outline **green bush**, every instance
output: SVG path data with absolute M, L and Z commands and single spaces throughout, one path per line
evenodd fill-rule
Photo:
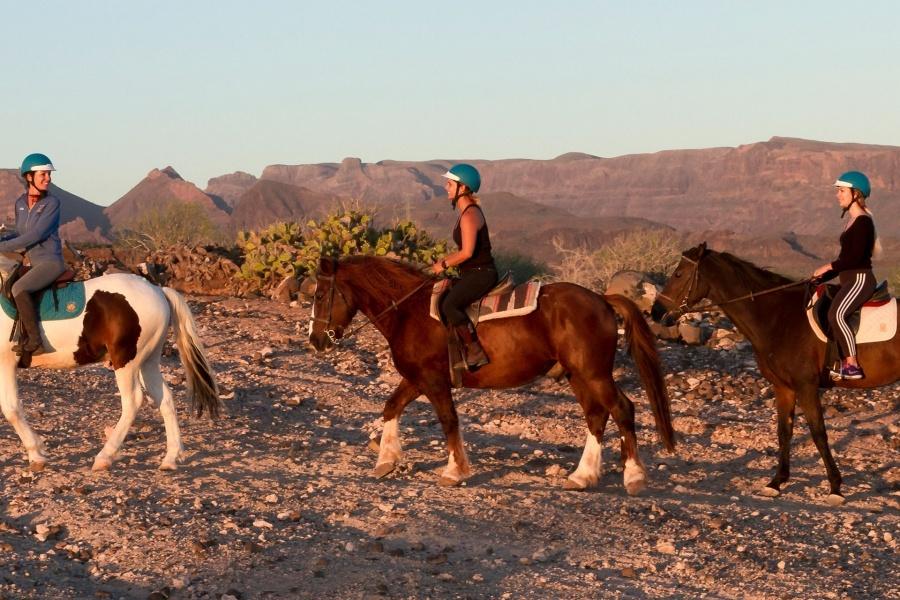
M 293 222 L 283 222 L 274 224 L 259 232 L 238 231 L 236 244 L 244 256 L 238 276 L 243 279 L 258 281 L 260 288 L 272 287 L 286 277 L 299 275 L 305 270 L 302 252 L 304 241 L 300 224 Z
M 498 271 L 501 277 L 508 272 L 512 273 L 514 279 L 518 284 L 529 280 L 533 278 L 541 278 L 547 274 L 548 270 L 547 266 L 529 257 L 514 253 L 509 253 L 501 251 L 495 251 L 493 254 Z
M 391 227 L 379 229 L 374 226 L 373 213 L 356 210 L 343 210 L 318 221 L 310 220 L 303 229 L 298 223 L 278 223 L 260 232 L 238 232 L 237 245 L 245 256 L 239 277 L 257 281 L 260 289 L 270 288 L 288 276 L 299 277 L 316 270 L 321 255 L 340 257 L 359 254 L 402 259 L 427 265 L 447 255 L 446 242 L 432 239 L 427 232 L 420 230 L 410 221 L 402 221 Z
M 202 207 L 196 204 L 171 200 L 162 202 L 143 211 L 138 216 L 122 226 L 114 229 L 113 234 L 117 245 L 133 249 L 139 249 L 150 252 L 173 246 L 192 246 L 211 243 L 219 243 L 223 241 L 222 233 L 215 225 Z

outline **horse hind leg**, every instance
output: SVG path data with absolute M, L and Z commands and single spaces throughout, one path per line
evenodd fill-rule
M 17 394 L 16 367 L 15 361 L 5 360 L 0 367 L 0 407 L 4 416 L 13 428 L 25 447 L 28 456 L 29 466 L 32 471 L 41 471 L 45 468 L 47 460 L 46 449 L 40 436 L 32 429 L 25 416 L 21 401 Z
M 455 408 L 449 386 L 434 388 L 426 392 L 426 396 L 434 407 L 446 438 L 448 451 L 448 463 L 438 482 L 442 486 L 456 486 L 460 484 L 471 475 L 470 465 L 465 450 L 457 412 Z
M 183 448 L 180 430 L 171 390 L 165 382 L 161 374 L 158 355 L 146 361 L 141 368 L 141 377 L 147 393 L 154 405 L 159 410 L 164 424 L 166 435 L 166 452 L 159 467 L 160 470 L 167 471 L 176 470 L 183 453 Z
M 579 375 L 571 378 L 571 383 L 576 396 L 584 412 L 589 432 L 595 439 L 597 454 L 609 414 L 613 417 L 618 426 L 622 442 L 622 455 L 624 462 L 624 484 L 628 495 L 638 495 L 646 486 L 646 470 L 637 453 L 637 443 L 634 426 L 634 408 L 633 404 L 610 377 L 588 380 Z M 580 484 L 596 485 L 599 480 L 599 456 L 596 465 L 596 476 L 591 472 L 595 465 L 590 461 L 592 441 L 588 438 L 585 449 L 585 454 L 588 458 L 583 469 L 581 464 L 567 479 L 569 489 L 584 489 Z
M 375 478 L 383 478 L 395 469 L 402 458 L 402 451 L 399 433 L 399 418 L 406 406 L 421 393 L 409 380 L 403 379 L 384 406 L 383 415 L 384 424 L 379 447 L 379 453 L 374 472 Z
M 132 362 L 116 370 L 115 375 L 121 398 L 122 410 L 119 420 L 107 436 L 106 442 L 94 461 L 92 470 L 97 471 L 109 470 L 128 432 L 143 401 L 143 392 L 140 387 L 137 375 L 137 371 Z
M 599 483 L 602 465 L 602 433 L 598 436 L 593 433 L 589 427 L 586 433 L 585 444 L 583 452 L 577 468 L 568 476 L 563 485 L 564 489 L 571 490 L 583 490 L 594 487 Z M 605 429 L 606 419 L 604 417 L 601 431 Z M 607 418 L 609 413 L 605 413 Z

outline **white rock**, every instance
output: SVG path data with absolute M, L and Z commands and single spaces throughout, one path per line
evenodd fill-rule
M 253 526 L 258 528 L 262 528 L 269 529 L 273 528 L 273 525 L 269 522 L 262 519 L 258 519 L 253 522 Z

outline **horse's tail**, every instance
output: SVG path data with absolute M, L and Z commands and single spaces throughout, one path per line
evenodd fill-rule
M 181 360 L 186 372 L 186 379 L 191 399 L 191 408 L 199 418 L 205 410 L 211 419 L 219 416 L 220 406 L 219 393 L 214 373 L 206 356 L 199 338 L 195 322 L 189 306 L 182 296 L 174 289 L 164 286 L 162 290 L 172 310 L 172 324 L 175 331 L 176 343 Z
M 674 431 L 671 418 L 670 403 L 663 377 L 654 335 L 647 324 L 639 309 L 634 302 L 623 295 L 605 295 L 604 298 L 624 320 L 626 337 L 631 355 L 636 365 L 652 408 L 658 433 L 667 450 L 674 451 Z

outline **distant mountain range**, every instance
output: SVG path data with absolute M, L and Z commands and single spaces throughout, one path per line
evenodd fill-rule
M 643 227 L 671 227 L 689 239 L 704 234 L 747 256 L 813 262 L 829 255 L 840 228 L 839 211 L 830 186 L 837 174 L 854 168 L 870 175 L 874 191 L 871 203 L 880 235 L 887 240 L 900 237 L 900 147 L 822 142 L 776 137 L 768 141 L 735 147 L 669 151 L 604 158 L 572 152 L 550 160 L 509 159 L 493 161 L 469 160 L 481 170 L 484 182 L 483 203 L 497 247 L 547 260 L 552 253 L 551 238 L 557 235 L 572 244 L 598 245 L 617 231 Z M 242 171 L 210 179 L 205 191 L 182 179 L 172 167 L 154 169 L 126 195 L 105 209 L 55 187 L 64 202 L 64 234 L 73 241 L 100 241 L 115 227 L 132 222 L 146 208 L 170 200 L 198 204 L 216 225 L 227 231 L 261 227 L 278 220 L 303 220 L 325 214 L 339 205 L 375 208 L 382 222 L 410 218 L 439 237 L 446 237 L 455 218 L 443 193 L 442 173 L 457 160 L 363 162 L 349 157 L 340 163 L 266 166 L 259 178 Z M 0 217 L 10 218 L 12 201 L 23 191 L 16 170 L 0 170 Z

